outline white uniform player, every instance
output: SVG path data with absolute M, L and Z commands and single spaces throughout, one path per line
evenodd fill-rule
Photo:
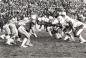
M 80 43 L 82 43 L 86 42 L 86 41 L 83 37 L 82 39 L 81 33 L 83 30 L 83 26 L 85 25 L 81 22 L 77 20 L 73 19 L 66 15 L 66 12 L 62 12 L 61 14 L 62 14 L 65 21 L 67 22 L 71 22 L 73 26 L 72 25 L 73 28 L 72 29 L 74 36 L 78 37 L 81 41 Z
M 11 45 L 13 45 L 11 43 L 15 41 L 10 37 L 11 33 L 9 26 L 9 24 L 5 24 L 3 27 L 3 28 L 5 31 L 5 37 L 4 37 L 7 41 L 6 40 L 6 44 Z

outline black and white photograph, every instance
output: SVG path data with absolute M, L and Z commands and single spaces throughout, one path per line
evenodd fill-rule
M 0 58 L 86 58 L 86 0 L 0 0 Z

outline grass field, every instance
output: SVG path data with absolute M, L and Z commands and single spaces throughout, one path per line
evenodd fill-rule
M 3 43 L 3 40 L 0 40 L 0 58 L 86 58 L 86 43 L 82 44 L 80 44 L 78 38 L 76 38 L 76 42 L 69 42 L 61 40 L 53 39 L 55 38 L 50 37 L 48 33 L 44 32 L 38 32 L 38 37 L 37 38 L 31 37 L 32 43 L 35 45 L 33 47 L 23 48 L 19 47 L 18 45 L 10 46 L 7 45 Z M 86 31 L 85 33 L 86 30 L 84 30 L 84 32 L 82 34 L 85 39 L 86 37 Z

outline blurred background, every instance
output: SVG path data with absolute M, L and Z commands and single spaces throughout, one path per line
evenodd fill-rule
M 76 14 L 78 13 L 79 14 L 83 14 L 86 18 L 86 0 L 0 0 L 0 16 L 11 16 L 9 17 L 14 16 L 20 16 L 24 15 L 28 16 L 32 14 L 32 13 L 36 13 L 40 15 L 46 15 L 44 14 L 48 15 L 50 12 L 50 15 L 54 15 L 54 16 L 57 14 L 53 14 L 59 11 L 61 11 L 65 10 L 69 16 L 73 16 L 71 17 L 76 18 Z

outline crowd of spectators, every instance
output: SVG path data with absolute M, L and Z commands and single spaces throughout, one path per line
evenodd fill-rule
M 86 7 L 85 9 L 86 4 L 81 1 L 82 0 L 78 1 L 80 0 L 77 1 L 73 0 L 75 1 L 71 0 L 1 0 L 0 3 L 0 16 L 6 16 L 4 17 L 9 16 L 9 17 L 16 16 L 23 16 L 21 15 L 29 16 L 33 13 L 35 12 L 36 13 L 40 15 L 48 15 L 46 16 L 50 15 L 55 16 L 59 15 L 57 14 L 59 11 L 63 11 L 64 10 L 68 13 L 73 14 L 78 13 L 82 13 L 86 16 L 85 12 L 86 14 L 86 9 L 85 11 Z

